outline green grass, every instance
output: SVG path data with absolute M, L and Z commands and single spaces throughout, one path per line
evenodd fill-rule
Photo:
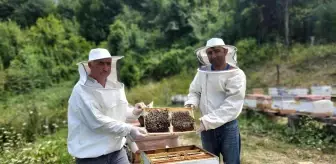
M 36 90 L 29 94 L 19 95 L 6 98 L 3 102 L 1 100 L 0 113 L 1 111 L 0 124 L 11 124 L 15 126 L 17 125 L 19 126 L 26 120 L 28 120 L 29 112 L 36 110 L 40 115 L 45 116 L 51 116 L 55 115 L 64 114 L 65 110 L 67 107 L 67 101 L 71 93 L 72 88 L 74 84 L 73 81 L 68 81 L 56 85 L 53 87 L 43 90 Z
M 327 45 L 318 45 L 314 46 L 300 45 L 295 45 L 290 49 L 288 54 L 283 54 L 280 58 L 280 56 L 275 57 L 272 61 L 265 61 L 263 64 L 249 70 L 245 70 L 247 77 L 247 83 L 248 89 L 256 88 L 259 87 L 264 88 L 273 87 L 277 85 L 277 75 L 276 64 L 279 64 L 280 68 L 280 85 L 287 87 L 304 87 L 308 88 L 314 84 L 323 85 L 331 85 L 335 83 L 336 79 L 336 44 L 331 44 Z M 285 52 L 283 49 L 281 53 Z
M 162 81 L 158 82 L 149 82 L 145 84 L 137 86 L 127 91 L 126 95 L 129 102 L 132 104 L 142 101 L 146 103 L 147 104 L 153 101 L 155 106 L 164 106 L 171 105 L 171 96 L 178 94 L 184 94 L 188 93 L 188 89 L 191 81 L 196 72 L 196 69 L 195 72 L 191 72 L 189 73 L 183 72 L 179 75 L 163 79 Z

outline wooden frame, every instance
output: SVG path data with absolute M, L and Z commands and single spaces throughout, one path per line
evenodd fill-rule
M 160 149 L 143 151 L 141 155 L 142 157 L 142 162 L 146 164 L 151 163 L 149 164 L 168 163 L 197 163 L 195 162 L 202 163 L 208 161 L 212 161 L 212 163 L 219 163 L 219 158 L 211 153 L 205 150 L 194 145 L 189 145 L 191 146 L 183 146 L 172 148 Z

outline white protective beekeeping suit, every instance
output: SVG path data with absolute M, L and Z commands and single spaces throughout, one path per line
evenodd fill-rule
M 78 64 L 78 69 L 80 76 L 80 78 L 73 90 L 69 100 L 68 117 L 68 150 L 71 155 L 78 158 L 93 158 L 119 150 L 122 148 L 126 141 L 125 136 L 129 134 L 133 126 L 125 123 L 126 117 L 132 117 L 131 110 L 128 106 L 128 102 L 125 95 L 124 84 L 117 81 L 116 61 L 123 57 L 115 56 L 112 59 L 112 67 L 111 72 L 107 79 L 105 88 L 96 84 L 99 84 L 93 78 L 89 77 L 90 69 L 88 66 L 88 62 L 82 62 Z
M 246 78 L 244 72 L 238 68 L 237 64 L 236 47 L 225 45 L 222 39 L 217 38 L 213 38 L 207 41 L 206 46 L 196 50 L 197 57 L 203 65 L 198 71 L 190 85 L 188 99 L 185 104 L 190 104 L 199 107 L 202 115 L 201 120 L 206 130 L 217 128 L 224 124 L 237 118 L 241 112 L 243 106 L 246 87 Z M 229 50 L 226 56 L 226 63 L 230 64 L 234 69 L 219 71 L 212 71 L 210 63 L 205 49 L 217 46 L 221 46 Z

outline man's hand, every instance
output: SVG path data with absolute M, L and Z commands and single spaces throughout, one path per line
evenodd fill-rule
M 133 126 L 130 132 L 130 139 L 134 141 L 137 140 L 139 140 L 145 138 L 147 134 L 146 130 L 143 129 L 139 127 Z
M 187 104 L 183 107 L 188 108 L 196 109 L 194 108 L 196 107 L 192 104 Z
M 146 105 L 142 102 L 135 104 L 135 106 L 133 110 L 133 114 L 137 116 L 141 114 L 143 111 L 145 107 L 146 109 Z
M 200 125 L 198 129 L 196 131 L 197 134 L 199 134 L 203 131 L 206 130 L 204 124 L 203 125 L 202 120 L 200 120 Z

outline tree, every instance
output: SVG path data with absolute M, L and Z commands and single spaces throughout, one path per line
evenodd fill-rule
M 17 22 L 17 23 L 23 27 L 28 27 L 34 24 L 38 18 L 44 17 L 54 12 L 55 8 L 55 4 L 53 0 L 28 0 L 21 4 L 20 3 L 20 7 L 15 9 L 15 11 L 12 15 L 11 18 Z
M 107 39 L 108 36 L 110 32 L 109 27 L 109 25 L 113 23 L 115 16 L 116 16 L 120 13 L 122 8 L 122 4 L 120 0 L 80 0 L 79 3 L 79 7 L 76 14 L 76 17 L 81 26 L 80 31 L 81 35 L 85 37 L 87 40 L 95 42 L 97 44 L 102 41 Z
M 126 49 L 129 45 L 126 30 L 126 26 L 121 21 L 117 20 L 110 27 L 110 31 L 111 31 L 108 37 L 108 46 L 111 54 L 116 56 L 124 54 Z
M 15 22 L 9 21 L 7 22 L 1 22 L 0 25 L 0 56 L 1 64 L 3 69 L 7 69 L 10 65 L 10 63 L 18 54 L 20 49 L 22 48 L 24 39 L 24 33 L 22 33 L 19 27 Z
M 288 10 L 289 6 L 288 8 L 289 4 L 289 0 L 284 0 L 284 16 L 285 14 L 284 19 L 285 24 L 284 22 L 285 34 L 285 44 L 288 48 L 289 44 L 289 12 Z
M 87 59 L 87 55 L 92 45 L 83 38 L 70 33 L 67 33 L 62 22 L 54 16 L 51 15 L 45 18 L 38 19 L 36 24 L 26 31 L 28 40 L 27 38 L 24 44 L 19 52 L 11 62 L 10 67 L 6 70 L 7 74 L 4 86 L 6 90 L 15 93 L 26 93 L 36 88 L 44 88 L 62 80 L 68 80 L 76 71 L 76 64 L 82 60 Z
M 8 20 L 12 18 L 12 16 L 16 10 L 20 8 L 21 6 L 25 1 L 26 0 L 0 0 L 0 20 Z
M 58 0 L 57 8 L 56 10 L 59 15 L 63 18 L 65 18 L 71 20 L 76 16 L 76 10 L 79 6 L 79 4 L 78 0 Z

